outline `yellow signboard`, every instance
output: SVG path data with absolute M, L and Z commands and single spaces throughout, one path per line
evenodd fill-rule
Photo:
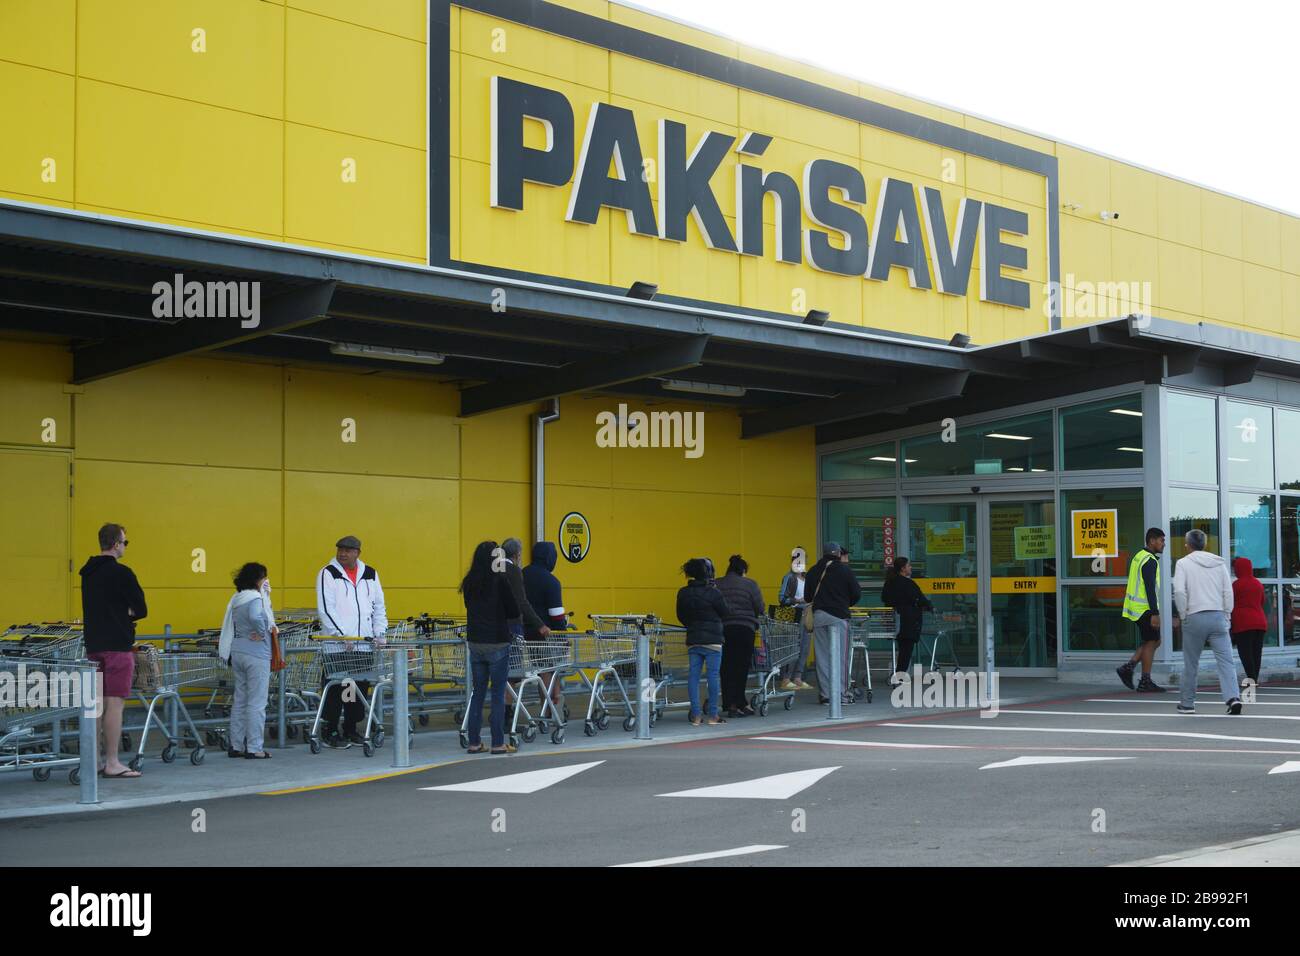
M 965 521 L 954 521 L 952 522 L 926 522 L 925 527 L 926 550 L 928 555 L 964 554 L 966 550 L 965 545 Z
M 928 578 L 916 579 L 916 583 L 923 593 L 936 594 L 977 594 L 977 578 L 970 578 Z
M 1116 508 L 1106 510 L 1081 510 L 1071 511 L 1071 523 L 1073 544 L 1072 553 L 1073 558 L 1090 558 L 1098 556 L 1118 557 L 1118 525 Z
M 996 594 L 1047 593 L 1054 592 L 1056 585 L 1056 578 L 1052 576 L 1042 576 L 1038 577 L 1007 577 L 991 579 L 991 593 Z
M 1052 524 L 1042 526 L 1019 526 L 1014 529 L 1014 553 L 1016 561 L 1037 560 L 1050 560 L 1055 558 L 1055 528 Z

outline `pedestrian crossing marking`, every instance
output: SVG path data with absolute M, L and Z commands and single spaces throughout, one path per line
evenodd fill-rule
M 1136 759 L 1132 757 L 1068 756 L 1022 756 L 1010 760 L 986 764 L 978 769 L 982 770 L 1043 764 L 1061 764 Z
M 418 788 L 429 791 L 468 792 L 514 794 L 530 794 L 538 792 L 605 762 L 601 760 L 593 762 L 512 774 L 455 784 Z
M 1287 761 L 1267 771 L 1269 775 L 1287 773 L 1300 772 L 1300 761 Z
M 734 783 L 662 794 L 658 796 L 671 797 L 751 799 L 786 800 L 800 793 L 840 767 L 836 766 L 767 776 Z

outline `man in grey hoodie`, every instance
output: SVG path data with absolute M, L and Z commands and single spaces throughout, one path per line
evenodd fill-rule
M 1229 634 L 1229 622 L 1234 603 L 1232 587 L 1226 565 L 1221 557 L 1205 551 L 1207 537 L 1204 531 L 1193 529 L 1185 535 L 1186 555 L 1176 565 L 1172 584 L 1174 601 L 1182 616 L 1184 666 L 1177 709 L 1180 713 L 1194 714 L 1199 659 L 1207 641 L 1215 656 L 1221 692 L 1229 715 L 1240 714 L 1242 709 Z

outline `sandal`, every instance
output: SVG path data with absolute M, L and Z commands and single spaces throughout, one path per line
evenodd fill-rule
M 479 754 L 484 753 L 486 748 L 481 744 L 469 747 L 465 750 L 469 754 Z
M 100 775 L 108 779 L 123 778 L 138 778 L 142 776 L 141 772 L 129 768 L 117 773 L 108 773 L 104 770 L 100 771 Z
M 723 724 L 728 721 L 720 715 L 715 717 L 711 717 L 708 721 L 708 725 L 714 725 Z
M 691 725 L 696 726 L 701 726 L 703 722 L 703 719 L 701 715 L 694 715 L 689 718 Z
M 272 755 L 264 751 L 259 753 L 245 753 L 244 756 L 246 759 L 259 760 L 271 759 Z
M 502 749 L 493 748 L 490 752 L 494 755 L 507 755 L 517 752 L 517 747 L 507 743 Z

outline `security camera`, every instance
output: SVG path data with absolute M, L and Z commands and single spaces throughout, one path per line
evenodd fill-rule
M 1100 212 L 1100 218 L 1103 220 L 1118 220 L 1120 217 L 1118 212 L 1104 210 Z
M 974 494 L 978 494 L 980 491 L 980 486 L 971 486 L 971 492 Z

